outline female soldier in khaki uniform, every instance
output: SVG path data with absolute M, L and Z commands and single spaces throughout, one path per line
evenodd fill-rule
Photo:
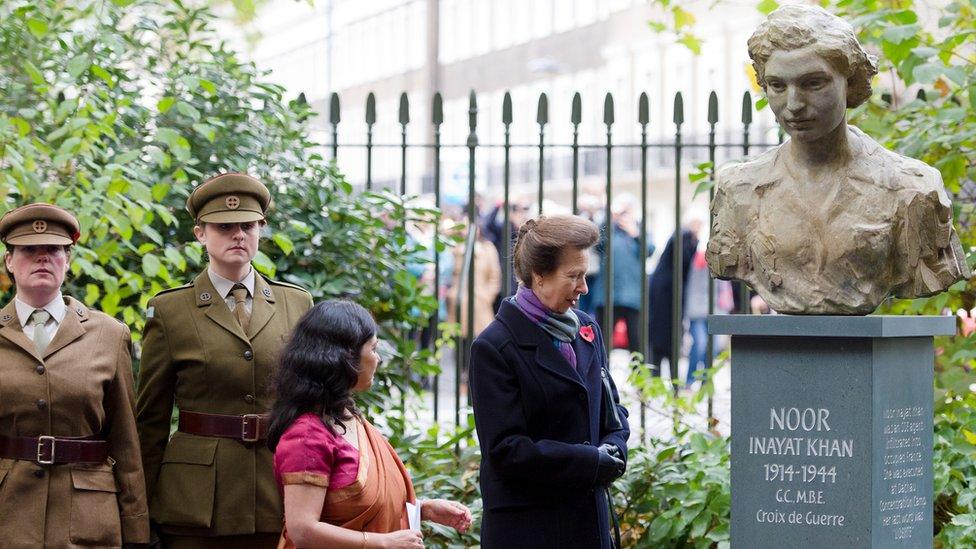
M 206 248 L 210 259 L 209 268 L 188 285 L 158 293 L 148 304 L 142 356 L 137 415 L 152 520 L 159 526 L 165 547 L 276 547 L 282 527 L 282 503 L 273 474 L 273 455 L 265 445 L 266 413 L 275 399 L 268 381 L 280 347 L 297 321 L 313 304 L 309 293 L 298 287 L 258 276 L 251 264 L 271 198 L 266 186 L 248 175 L 231 173 L 218 176 L 199 185 L 188 198 L 187 209 L 196 223 L 193 233 Z M 170 422 L 174 402 L 179 411 L 178 431 L 170 439 Z
M 97 546 L 111 547 L 148 542 L 149 530 L 143 474 L 133 409 L 133 388 L 128 327 L 60 292 L 70 261 L 70 248 L 80 237 L 78 221 L 68 212 L 53 205 L 37 203 L 14 209 L 0 219 L 0 239 L 6 246 L 4 262 L 16 285 L 16 297 L 0 311 L 0 546 L 20 548 Z

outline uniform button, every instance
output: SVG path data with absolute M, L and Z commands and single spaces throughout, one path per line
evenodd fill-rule
M 45 475 L 45 471 L 42 469 L 37 469 L 33 471 L 33 475 L 37 478 L 43 478 Z
M 36 406 L 40 409 L 44 410 L 47 406 L 46 400 L 42 399 L 38 399 L 36 402 Z
M 245 401 L 250 404 L 253 404 L 256 400 L 254 396 L 250 394 L 247 394 L 244 398 Z
M 249 349 L 244 352 L 243 357 L 247 360 L 252 360 L 254 355 L 252 350 Z
M 44 374 L 46 370 L 44 366 L 42 365 L 38 365 L 35 369 L 35 372 L 36 370 L 37 374 L 42 375 Z
M 582 401 L 586 399 L 586 395 L 582 393 L 578 393 L 578 400 Z

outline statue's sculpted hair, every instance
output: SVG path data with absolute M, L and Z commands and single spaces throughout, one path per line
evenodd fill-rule
M 867 53 L 861 46 L 850 24 L 820 7 L 805 5 L 787 5 L 773 11 L 748 40 L 748 51 L 757 75 L 758 83 L 765 89 L 765 64 L 775 51 L 788 51 L 810 46 L 836 70 L 847 77 L 847 108 L 853 108 L 865 102 L 871 95 L 871 79 L 878 71 L 876 57 Z

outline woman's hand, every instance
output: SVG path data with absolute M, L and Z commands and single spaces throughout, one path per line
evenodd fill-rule
M 441 499 L 423 500 L 421 507 L 421 516 L 422 520 L 427 520 L 451 527 L 461 533 L 465 532 L 470 528 L 472 520 L 470 510 L 464 505 L 458 502 Z
M 381 549 L 421 549 L 424 547 L 421 532 L 417 530 L 400 530 L 385 534 L 368 534 L 368 547 L 377 547 Z M 373 544 L 373 539 L 377 540 L 378 544 Z

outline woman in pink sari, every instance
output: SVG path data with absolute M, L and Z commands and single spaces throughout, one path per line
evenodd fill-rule
M 278 400 L 273 407 L 268 443 L 275 453 L 274 472 L 284 495 L 286 527 L 278 547 L 381 548 L 423 548 L 420 529 L 410 529 L 407 507 L 420 506 L 420 518 L 465 531 L 471 526 L 471 512 L 460 503 L 437 499 L 418 502 L 408 473 L 388 441 L 357 411 L 351 393 L 368 389 L 379 364 L 375 321 L 363 307 L 348 301 L 327 301 L 314 306 L 299 322 L 282 353 L 277 379 Z

